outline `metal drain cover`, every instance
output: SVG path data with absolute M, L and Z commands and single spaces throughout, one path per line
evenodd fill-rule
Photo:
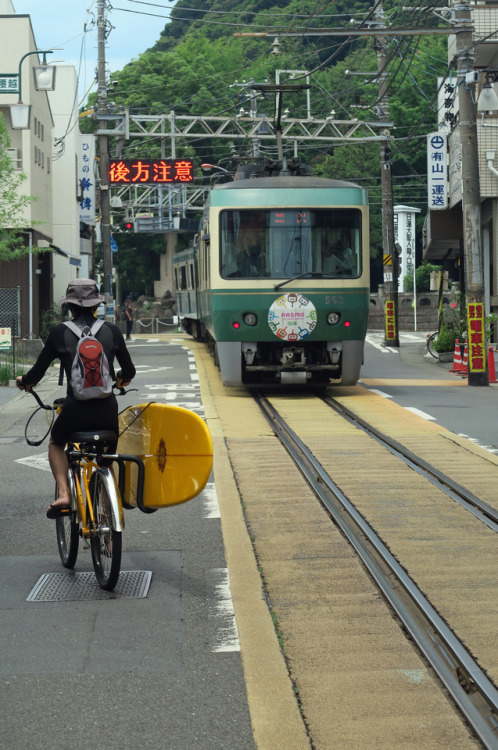
M 88 600 L 93 601 L 120 598 L 146 598 L 152 575 L 152 571 L 121 571 L 116 586 L 113 591 L 106 591 L 100 588 L 93 572 L 45 574 L 41 576 L 28 596 L 26 601 L 39 602 L 81 601 Z

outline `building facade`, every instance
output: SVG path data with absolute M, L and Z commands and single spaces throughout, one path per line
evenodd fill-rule
M 78 184 L 76 156 L 79 148 L 76 75 L 73 66 L 57 67 L 54 92 L 38 91 L 35 86 L 33 66 L 41 64 L 43 56 L 39 54 L 29 15 L 16 14 L 12 0 L 0 0 L 0 35 L 3 41 L 0 56 L 0 114 L 4 119 L 10 140 L 9 154 L 13 167 L 27 176 L 18 191 L 33 198 L 22 214 L 24 245 L 32 250 L 19 259 L 0 263 L 0 289 L 19 288 L 20 306 L 16 334 L 23 338 L 35 338 L 39 336 L 43 314 L 62 296 L 69 280 L 77 276 L 80 263 L 79 208 L 78 200 L 80 189 Z M 9 93 L 9 87 L 16 89 L 14 81 L 18 81 L 23 104 L 31 106 L 28 126 L 20 129 L 13 126 L 11 106 L 19 103 L 19 92 Z
M 491 86 L 498 95 L 498 11 L 498 2 L 494 0 L 477 0 L 469 4 L 472 28 L 472 43 L 464 50 L 456 35 L 449 37 L 448 54 L 451 76 L 438 82 L 439 98 L 439 113 L 438 132 L 447 139 L 447 205 L 441 209 L 429 209 L 424 227 L 423 244 L 424 258 L 443 265 L 453 278 L 459 278 L 461 290 L 465 290 L 465 266 L 471 262 L 465 247 L 466 229 L 463 224 L 464 190 L 480 191 L 480 225 L 479 229 L 483 292 L 486 314 L 498 313 L 498 109 L 491 111 L 482 110 L 478 105 L 483 88 Z M 478 180 L 471 183 L 465 180 L 467 144 L 462 143 L 461 116 L 460 111 L 462 86 L 475 103 L 471 125 L 473 139 L 477 139 L 478 167 Z M 455 72 L 464 61 L 467 71 L 464 75 Z

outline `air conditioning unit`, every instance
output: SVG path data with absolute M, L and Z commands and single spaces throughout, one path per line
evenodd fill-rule
M 7 148 L 7 154 L 10 158 L 14 169 L 21 169 L 19 155 L 19 150 L 16 148 Z

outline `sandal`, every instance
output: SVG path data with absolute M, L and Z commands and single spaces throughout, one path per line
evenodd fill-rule
M 52 520 L 61 517 L 70 515 L 71 509 L 70 505 L 53 505 L 52 503 L 46 513 L 47 518 Z

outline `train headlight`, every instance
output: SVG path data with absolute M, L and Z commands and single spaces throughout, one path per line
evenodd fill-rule
M 330 312 L 327 316 L 327 323 L 330 325 L 336 325 L 340 320 L 340 314 L 336 312 Z
M 256 314 L 252 313 L 245 313 L 243 316 L 244 323 L 249 326 L 253 327 L 257 325 L 258 321 L 258 318 Z

